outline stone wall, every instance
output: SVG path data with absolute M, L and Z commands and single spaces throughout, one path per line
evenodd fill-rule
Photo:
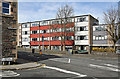
M 17 35 L 17 30 L 18 26 L 17 23 L 18 25 L 17 18 L 17 2 L 12 2 L 11 1 L 10 6 L 11 4 L 10 15 L 2 14 L 2 16 L 1 15 L 0 17 L 2 17 L 2 56 L 3 58 L 6 57 L 13 57 L 17 58 L 17 49 L 16 51 L 17 45 L 16 47 L 17 43 L 16 41 Z

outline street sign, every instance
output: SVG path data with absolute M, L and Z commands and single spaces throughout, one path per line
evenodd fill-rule
M 2 61 L 12 61 L 14 59 L 12 58 L 2 58 Z

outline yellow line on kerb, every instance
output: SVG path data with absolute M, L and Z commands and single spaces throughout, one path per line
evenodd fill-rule
M 26 69 L 27 70 L 31 70 L 41 68 L 47 66 L 45 64 L 39 64 L 42 65 L 42 66 L 34 68 Z

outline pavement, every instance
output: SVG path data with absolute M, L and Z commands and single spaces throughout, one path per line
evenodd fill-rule
M 14 65 L 2 65 L 0 66 L 0 70 L 21 70 L 34 68 L 40 67 L 39 68 L 44 66 L 44 64 L 42 64 L 35 62 L 30 62 L 32 63 L 27 63 Z

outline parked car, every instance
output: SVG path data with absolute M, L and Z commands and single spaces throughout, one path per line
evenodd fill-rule
M 86 50 L 74 50 L 73 49 L 72 54 L 88 54 L 88 51 Z

